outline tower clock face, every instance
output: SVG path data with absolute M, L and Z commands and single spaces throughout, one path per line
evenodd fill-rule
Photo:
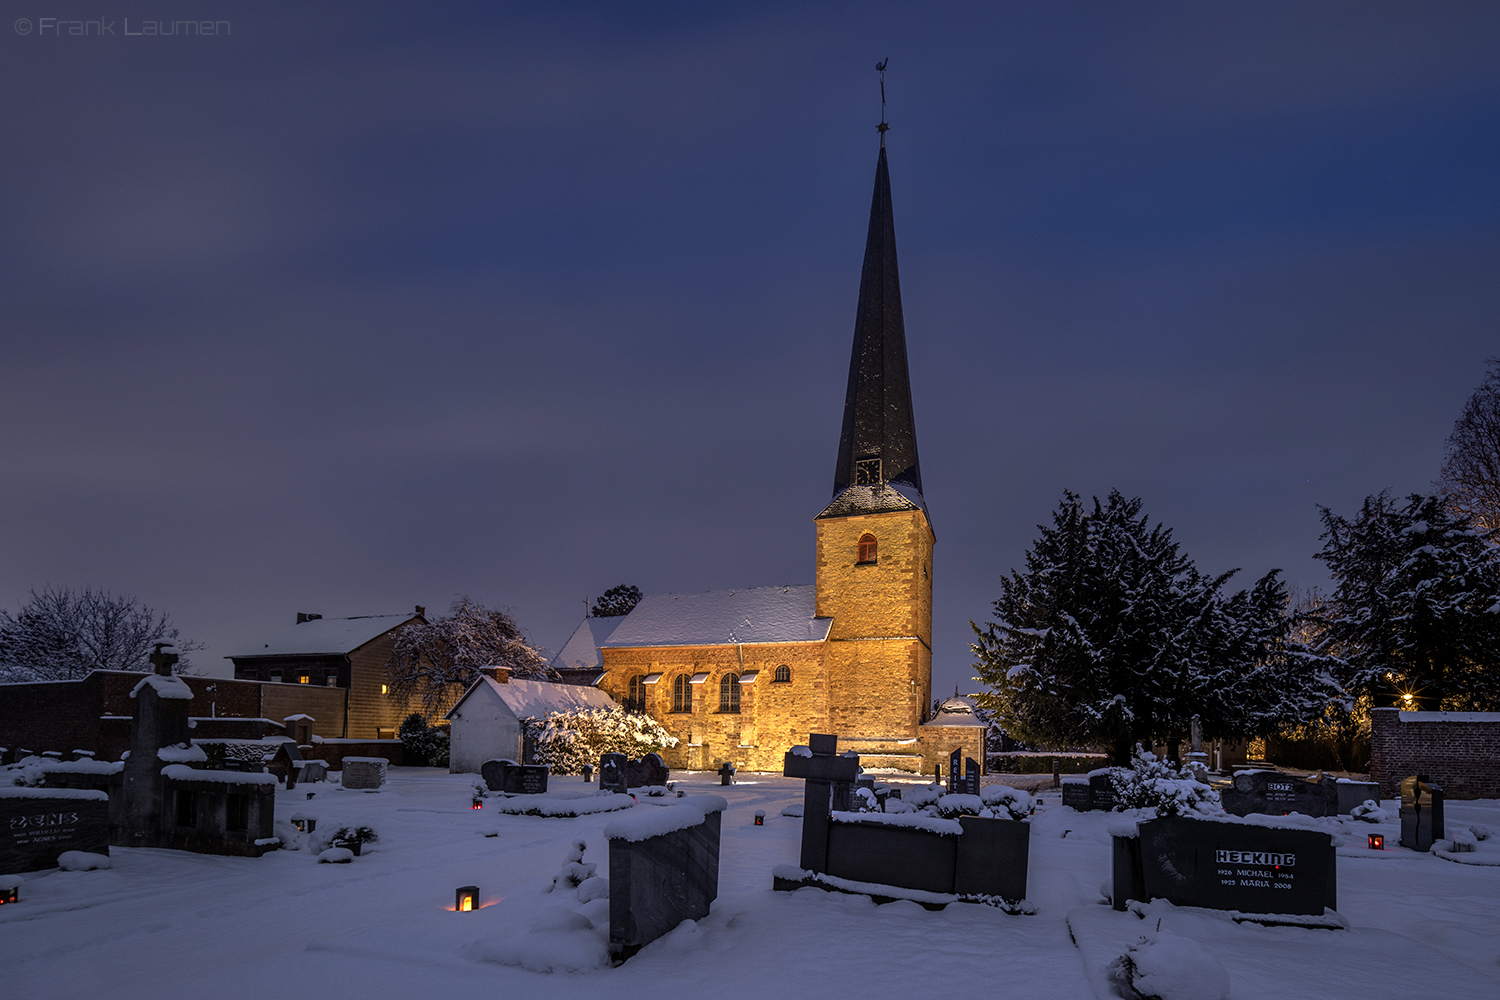
M 867 459 L 861 459 L 855 462 L 855 485 L 875 485 L 880 483 L 881 461 L 879 457 Z

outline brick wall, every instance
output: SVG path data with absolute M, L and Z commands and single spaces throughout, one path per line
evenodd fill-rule
M 1398 796 L 1400 782 L 1409 775 L 1425 774 L 1452 799 L 1500 798 L 1500 713 L 1428 712 L 1406 712 L 1393 708 L 1372 709 L 1370 777 L 1380 785 L 1382 798 Z

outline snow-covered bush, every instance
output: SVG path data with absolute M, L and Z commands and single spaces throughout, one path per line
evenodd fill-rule
M 1002 785 L 992 785 L 982 789 L 980 797 L 983 803 L 995 817 L 1021 820 L 1032 814 L 1035 809 L 1035 803 L 1032 796 L 1027 792 Z
M 617 752 L 636 759 L 674 746 L 680 741 L 649 716 L 627 712 L 618 707 L 604 708 L 550 713 L 546 719 L 525 719 L 526 732 L 536 743 L 536 763 L 547 765 L 553 774 L 580 774 L 584 765 L 597 765 L 602 754 Z
M 1115 810 L 1151 808 L 1161 817 L 1223 814 L 1218 792 L 1200 782 L 1187 770 L 1179 771 L 1136 744 L 1131 768 L 1109 768 L 1109 777 L 1115 793 Z
M 1352 818 L 1372 823 L 1385 822 L 1389 817 L 1389 813 L 1385 810 L 1374 800 L 1367 799 L 1361 804 L 1352 808 L 1350 814 Z
M 985 811 L 985 805 L 979 796 L 960 793 L 942 795 L 931 808 L 939 818 L 954 819 L 964 815 L 979 816 Z
M 357 844 L 361 845 L 378 841 L 379 837 L 375 830 L 368 826 L 362 826 L 354 827 L 342 826 L 332 831 L 327 838 L 327 844 L 331 847 L 351 848 Z
M 1469 829 L 1477 841 L 1486 841 L 1497 836 L 1497 832 L 1494 828 L 1484 824 L 1472 824 Z

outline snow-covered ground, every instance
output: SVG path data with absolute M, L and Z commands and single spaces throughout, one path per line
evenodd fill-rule
M 25 877 L 20 905 L 0 907 L 0 994 L 9 1000 L 193 996 L 253 1000 L 280 995 L 373 1000 L 424 997 L 630 997 L 943 996 L 950 994 L 1077 1000 L 1115 996 L 1107 965 L 1145 934 L 1159 935 L 1158 956 L 1205 953 L 1225 969 L 1236 1000 L 1358 996 L 1362 999 L 1500 995 L 1500 867 L 1464 864 L 1393 848 L 1377 855 L 1358 846 L 1371 831 L 1395 845 L 1398 827 L 1342 821 L 1338 900 L 1349 931 L 1234 924 L 1217 914 L 1153 904 L 1140 916 L 1107 908 L 1098 891 L 1109 876 L 1108 813 L 1075 813 L 1047 792 L 1033 824 L 1029 897 L 1038 913 L 1012 916 L 986 906 L 955 904 L 941 912 L 806 889 L 788 895 L 771 891 L 771 868 L 797 861 L 801 820 L 780 815 L 783 807 L 801 801 L 802 781 L 753 774 L 727 790 L 709 773 L 683 776 L 679 789 L 725 795 L 719 900 L 707 918 L 654 942 L 621 967 L 540 973 L 519 965 L 589 965 L 602 951 L 608 900 L 580 902 L 578 890 L 547 892 L 577 838 L 588 842 L 584 860 L 609 875 L 603 830 L 620 812 L 549 819 L 468 808 L 474 779 L 425 769 L 393 768 L 386 790 L 366 794 L 323 783 L 278 793 L 277 814 L 316 816 L 320 833 L 338 825 L 372 825 L 381 839 L 350 864 L 320 864 L 307 848 L 248 859 L 118 847 L 107 870 L 41 872 Z M 1500 830 L 1500 801 L 1447 803 L 1449 828 L 1484 824 Z M 467 914 L 452 911 L 456 886 L 480 885 L 483 908 Z M 1211 977 L 1178 977 L 1199 990 L 1212 986 Z M 1472 858 L 1500 859 L 1489 839 Z M 766 810 L 765 826 L 752 825 L 756 809 Z M 566 789 L 578 779 L 556 778 L 554 788 Z

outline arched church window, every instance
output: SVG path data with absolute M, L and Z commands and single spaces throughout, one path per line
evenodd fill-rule
M 645 691 L 646 687 L 643 676 L 638 675 L 631 678 L 629 685 L 629 691 L 626 708 L 631 711 L 644 711 Z
M 719 711 L 723 713 L 738 714 L 741 709 L 741 698 L 739 678 L 736 674 L 730 673 L 723 676 L 720 683 L 720 704 Z
M 872 564 L 878 561 L 878 551 L 877 540 L 872 534 L 866 533 L 860 537 L 858 544 L 857 562 L 861 564 Z
M 789 665 L 782 664 L 776 667 L 774 673 L 773 682 L 778 683 L 789 683 L 791 680 L 791 673 Z
M 681 674 L 675 678 L 673 686 L 673 712 L 692 712 L 692 688 L 689 675 Z

